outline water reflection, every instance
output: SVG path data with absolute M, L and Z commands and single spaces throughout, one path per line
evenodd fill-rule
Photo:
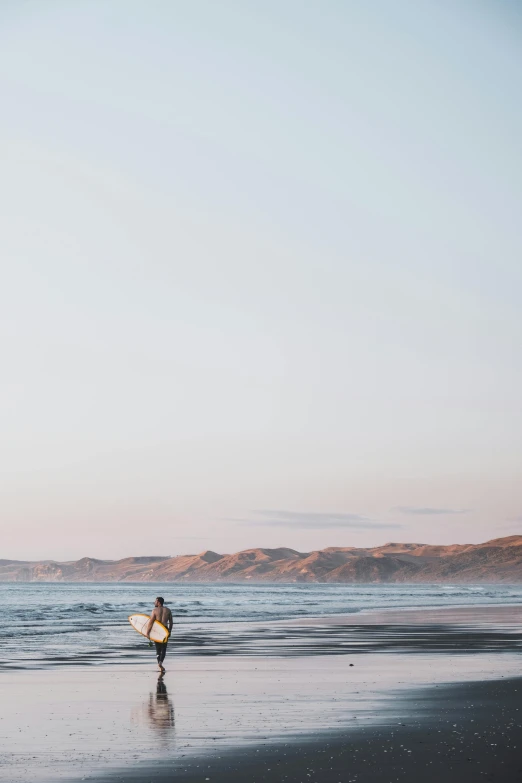
M 170 702 L 166 685 L 164 679 L 163 674 L 159 674 L 156 689 L 156 693 L 150 693 L 149 698 L 148 710 L 147 712 L 151 727 L 155 730 L 165 734 L 175 727 L 174 705 Z
M 174 738 L 175 720 L 174 706 L 169 696 L 164 678 L 160 673 L 156 685 L 155 692 L 150 692 L 147 702 L 131 710 L 131 723 L 142 726 L 145 725 L 153 732 L 156 738 L 161 738 L 165 746 L 170 746 Z

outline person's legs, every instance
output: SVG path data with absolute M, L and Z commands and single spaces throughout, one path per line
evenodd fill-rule
M 155 642 L 156 653 L 157 657 L 158 665 L 162 668 L 166 652 L 167 644 Z

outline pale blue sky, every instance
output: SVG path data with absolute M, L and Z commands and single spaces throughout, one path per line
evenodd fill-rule
M 519 208 L 522 202 L 522 12 L 517 4 L 492 0 L 327 2 L 40 0 L 2 3 L 0 11 L 2 282 L 0 290 L 1 407 L 0 502 L 3 557 L 109 557 L 285 545 L 304 550 L 333 545 L 373 545 L 389 540 L 473 542 L 521 531 L 522 513 L 522 233 Z

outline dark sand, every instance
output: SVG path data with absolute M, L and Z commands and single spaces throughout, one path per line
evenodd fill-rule
M 489 682 L 475 682 L 415 691 L 404 704 L 402 718 L 387 725 L 325 734 L 319 739 L 237 750 L 211 757 L 192 758 L 186 763 L 167 764 L 159 768 L 149 766 L 92 778 L 97 783 L 170 783 L 174 781 L 224 783 L 259 783 L 263 781 L 280 781 L 286 783 L 395 783 L 475 783 L 482 780 L 498 783 L 515 783 L 522 780 L 522 677 Z

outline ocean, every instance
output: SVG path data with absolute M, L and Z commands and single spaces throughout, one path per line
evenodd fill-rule
M 522 604 L 522 585 L 449 585 L 253 584 L 59 583 L 0 583 L 4 620 L 0 628 L 0 668 L 40 668 L 150 661 L 152 655 L 147 642 L 130 627 L 126 617 L 135 612 L 150 613 L 156 595 L 162 595 L 174 614 L 175 624 L 168 655 L 249 655 L 278 656 L 345 653 L 361 645 L 357 632 L 357 617 L 352 617 L 349 626 L 330 627 L 302 625 L 294 621 L 340 615 L 353 615 L 380 610 L 468 606 Z M 370 642 L 377 650 L 400 644 L 400 631 L 392 634 L 383 631 Z

